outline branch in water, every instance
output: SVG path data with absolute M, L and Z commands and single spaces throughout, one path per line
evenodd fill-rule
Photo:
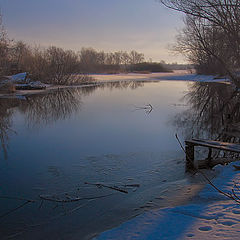
M 107 194 L 109 195 L 105 195 L 94 197 L 89 197 L 79 198 L 79 197 L 67 199 L 58 199 L 54 197 L 56 196 L 52 195 L 53 196 L 49 195 L 40 195 L 39 197 L 43 200 L 55 202 L 59 202 L 64 203 L 74 202 L 82 200 L 91 200 L 107 197 L 113 195 L 111 194 Z
M 14 212 L 23 207 L 29 203 L 31 202 L 27 201 L 17 207 L 1 215 L 0 214 L 0 218 L 1 218 L 5 217 Z
M 150 104 L 148 104 L 142 107 L 139 107 L 135 106 L 136 109 L 134 110 L 145 110 L 146 113 L 149 114 L 153 111 L 153 106 Z
M 85 182 L 85 184 L 92 185 L 99 187 L 104 187 L 114 190 L 124 193 L 128 194 L 128 191 L 127 191 L 116 186 L 110 186 L 100 183 L 91 183 Z

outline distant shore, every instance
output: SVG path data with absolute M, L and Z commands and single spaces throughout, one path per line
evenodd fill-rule
M 229 80 L 225 79 L 217 79 L 213 76 L 209 75 L 199 75 L 193 74 L 186 70 L 177 70 L 173 72 L 164 72 L 143 74 L 141 73 L 132 73 L 110 74 L 90 74 L 89 76 L 95 80 L 93 82 L 85 83 L 78 85 L 46 85 L 46 89 L 38 90 L 18 90 L 13 93 L 3 93 L 5 92 L 0 93 L 0 98 L 24 98 L 24 96 L 29 96 L 29 95 L 46 93 L 51 91 L 55 91 L 61 89 L 73 88 L 86 87 L 107 83 L 111 83 L 122 81 L 134 81 L 138 82 L 145 81 L 143 82 L 151 81 L 149 82 L 157 81 L 155 82 L 162 81 L 184 81 L 215 82 L 225 82 Z

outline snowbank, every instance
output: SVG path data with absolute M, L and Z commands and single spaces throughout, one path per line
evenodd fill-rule
M 172 72 L 164 73 L 160 73 L 162 72 L 156 73 L 144 74 L 136 73 L 132 73 L 112 74 L 100 74 L 90 75 L 99 82 L 105 82 L 124 81 L 166 81 L 170 80 L 175 81 L 188 81 L 209 82 L 221 82 L 230 81 L 226 78 L 218 78 L 218 80 L 215 76 L 211 75 L 205 75 L 189 74 L 189 72 L 185 70 L 181 70 Z
M 208 184 L 197 196 L 193 198 L 189 204 L 172 208 L 168 208 L 147 212 L 129 221 L 114 229 L 105 232 L 96 238 L 98 240 L 112 240 L 110 239 L 118 240 L 123 239 L 154 240 L 197 239 L 227 239 L 231 240 L 240 239 L 240 205 L 217 192 L 213 187 Z M 227 192 L 231 192 L 235 182 L 239 183 L 240 177 L 240 171 L 234 171 L 233 162 L 227 166 L 216 166 L 216 170 L 220 171 L 220 172 L 213 182 L 217 186 L 222 190 Z
M 12 82 L 25 82 L 27 79 L 27 72 L 23 72 L 25 73 L 19 73 L 11 76 L 10 79 Z
M 216 78 L 215 76 L 211 75 L 206 75 L 190 74 L 186 74 L 184 75 L 172 75 L 160 77 L 156 78 L 156 79 L 161 80 L 167 80 L 184 81 L 189 81 L 206 82 L 218 82 L 229 81 L 229 79 L 225 78 Z

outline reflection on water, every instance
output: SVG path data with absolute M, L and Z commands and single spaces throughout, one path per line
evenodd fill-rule
M 231 135 L 229 139 L 226 134 L 227 129 L 231 128 L 231 125 L 239 122 L 240 118 L 240 111 L 238 105 L 240 100 L 238 92 L 235 91 L 232 86 L 226 84 L 220 83 L 202 83 L 198 82 L 192 83 L 189 87 L 189 91 L 184 97 L 188 103 L 189 109 L 177 115 L 174 121 L 177 126 L 185 131 L 186 138 L 193 137 L 209 138 L 213 139 L 224 140 L 231 140 L 232 136 Z
M 198 83 L 168 82 L 154 83 L 132 82 L 117 82 L 87 87 L 58 90 L 39 95 L 28 96 L 26 100 L 0 99 L 0 129 L 1 151 L 8 161 L 0 161 L 0 239 L 11 236 L 17 239 L 46 239 L 50 236 L 56 239 L 87 239 L 95 234 L 112 227 L 150 208 L 167 206 L 167 194 L 171 191 L 181 190 L 183 185 L 187 183 L 185 172 L 184 156 L 174 138 L 175 128 L 182 132 L 182 138 L 205 138 L 238 143 L 240 139 L 240 122 L 239 93 L 229 85 L 218 83 Z M 1 196 L 22 197 L 36 200 L 25 204 L 27 200 L 1 199 Z M 149 103 L 154 108 L 148 116 L 144 110 Z M 114 190 L 114 188 L 123 189 L 127 194 Z M 112 188 L 100 187 L 99 182 Z M 85 182 L 94 184 L 86 186 Z
M 98 85 L 98 88 L 107 88 L 111 90 L 114 89 L 123 89 L 121 90 L 128 88 L 132 89 L 133 90 L 144 86 L 144 81 L 140 82 L 142 81 L 118 81 L 114 82 L 110 82 Z
M 0 102 L 0 133 L 1 151 L 5 159 L 7 158 L 7 152 L 9 137 L 10 134 L 14 133 L 14 132 L 11 127 L 12 123 L 11 118 L 13 113 L 12 108 L 16 106 L 18 103 L 18 101 L 17 100 L 9 99 L 1 99 Z
M 85 87 L 70 89 L 60 89 L 56 91 L 51 92 L 47 94 L 39 95 L 34 95 L 28 98 L 27 102 L 23 102 L 19 108 L 25 115 L 30 126 L 31 125 L 36 125 L 53 123 L 61 119 L 65 119 L 81 109 L 82 102 L 81 97 L 87 96 L 91 94 L 98 89 L 102 89 L 106 88 L 111 89 L 124 89 L 128 88 L 133 89 L 143 86 L 143 83 L 139 82 L 113 82 L 89 87 Z
M 8 161 L 0 161 L 0 239 L 14 235 L 16 239 L 48 239 L 50 235 L 52 239 L 88 239 L 95 234 L 112 227 L 152 207 L 166 206 L 169 202 L 166 197 L 169 192 L 181 189 L 186 182 L 184 167 L 184 157 L 174 137 L 175 128 L 168 122 L 175 114 L 183 112 L 186 108 L 185 104 L 179 105 L 179 100 L 187 89 L 186 83 L 178 82 L 140 83 L 118 82 L 84 88 L 59 90 L 45 94 L 29 96 L 27 100 L 16 100 L 5 111 L 9 113 L 8 121 L 9 127 L 18 133 L 9 138 Z M 143 111 L 134 111 L 133 106 L 145 106 L 150 103 L 154 110 L 149 115 Z M 95 184 L 99 182 L 107 186 L 124 188 L 129 194 L 116 191 L 112 188 L 100 187 Z M 53 199 L 66 200 L 62 203 L 47 200 L 43 202 L 40 196 L 49 196 Z M 1 196 L 22 197 L 26 200 L 2 199 Z M 32 199 L 36 202 L 29 202 L 15 211 L 10 212 L 23 204 L 28 199 Z M 84 182 L 93 183 L 93 185 L 88 185 Z
M 189 85 L 189 91 L 184 97 L 190 107 L 185 111 L 176 115 L 173 123 L 182 131 L 185 139 L 197 138 L 217 140 L 227 142 L 240 143 L 240 110 L 239 106 L 240 98 L 239 92 L 237 91 L 230 85 L 222 83 L 206 83 L 196 82 Z M 229 155 L 234 155 L 230 153 L 224 153 L 224 156 Z
M 57 120 L 64 119 L 68 118 L 72 114 L 80 109 L 82 104 L 81 99 L 81 92 L 77 89 L 71 90 L 66 89 L 62 90 L 58 90 L 51 93 L 46 94 L 42 95 L 34 95 L 30 97 L 24 102 L 19 107 L 20 111 L 25 114 L 27 121 L 30 125 L 35 125 L 48 124 L 56 122 Z
M 18 110 L 25 115 L 26 121 L 28 126 L 37 127 L 41 126 L 41 125 L 53 123 L 59 120 L 69 118 L 73 114 L 81 110 L 82 102 L 81 98 L 92 94 L 98 89 L 111 89 L 109 90 L 118 89 L 122 90 L 129 88 L 133 90 L 144 86 L 143 82 L 120 81 L 116 82 L 111 82 L 103 84 L 90 86 L 91 87 L 84 87 L 68 89 L 59 89 L 43 94 L 39 94 L 28 96 L 26 99 L 28 100 L 12 99 L 0 99 L 0 140 L 2 148 L 1 151 L 6 159 L 7 157 L 7 148 L 9 139 L 9 135 L 15 131 L 11 127 L 12 123 L 11 119 L 13 110 L 13 108 L 18 107 Z

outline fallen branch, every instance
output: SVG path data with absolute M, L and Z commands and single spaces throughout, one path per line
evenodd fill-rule
M 135 106 L 136 109 L 134 110 L 145 110 L 146 113 L 149 114 L 152 112 L 153 108 L 154 107 L 150 104 L 148 104 L 143 107 L 139 107 Z
M 61 213 L 56 216 L 54 216 L 48 219 L 47 221 L 40 223 L 28 225 L 26 229 L 23 230 L 25 231 L 29 229 L 29 228 L 33 228 L 45 225 L 49 223 L 54 220 L 59 219 L 61 217 L 71 214 L 81 208 L 85 207 L 88 203 L 89 202 L 85 203 L 84 203 L 70 210 L 63 213 Z M 88 201 L 92 201 L 94 200 L 90 200 Z
M 42 206 L 44 201 L 42 200 L 38 208 L 39 209 L 41 209 Z
M 124 193 L 128 194 L 128 191 L 127 191 L 116 186 L 110 186 L 100 183 L 91 183 L 85 182 L 85 184 L 92 185 L 99 187 L 99 188 L 104 187 L 114 190 Z
M 58 199 L 54 197 L 56 196 L 52 195 L 53 196 L 49 195 L 39 195 L 39 197 L 43 200 L 55 202 L 67 203 L 72 202 L 76 202 L 82 200 L 91 200 L 107 197 L 112 195 L 113 194 L 109 194 L 107 195 L 100 196 L 94 197 L 88 197 L 78 198 L 80 197 L 65 199 Z
M 6 199 L 17 200 L 21 200 L 29 202 L 34 202 L 37 200 L 26 199 L 26 198 L 12 197 L 4 196 L 0 196 L 0 199 Z
M 1 218 L 5 217 L 14 212 L 23 207 L 29 203 L 31 202 L 27 201 L 17 207 L 1 215 L 0 214 L 0 218 Z
M 20 231 L 22 232 L 18 232 L 14 234 L 8 236 L 4 239 L 11 239 L 15 238 L 20 235 L 24 233 L 24 231 Z
M 181 139 L 179 139 L 177 134 L 175 134 L 175 136 L 181 148 L 186 155 L 188 158 L 188 156 L 180 140 Z
M 14 212 L 23 207 L 29 203 L 33 203 L 36 201 L 34 200 L 28 199 L 16 197 L 0 196 L 0 199 L 7 199 L 25 201 L 24 203 L 13 209 L 1 215 L 0 214 L 0 218 L 2 218 L 9 215 L 10 214 Z

